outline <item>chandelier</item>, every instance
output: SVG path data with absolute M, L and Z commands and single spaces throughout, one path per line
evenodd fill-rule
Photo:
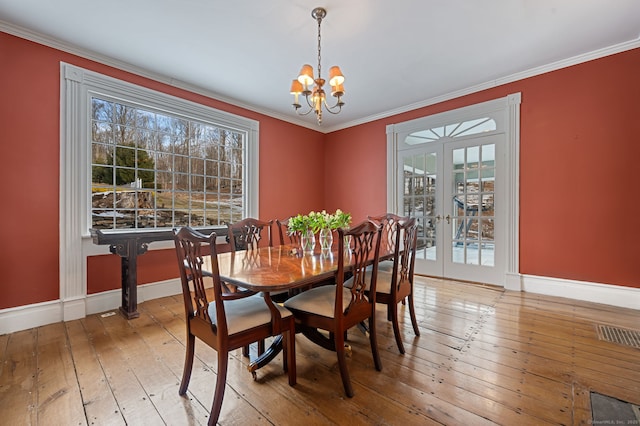
M 342 97 L 344 94 L 344 86 L 343 88 L 344 77 L 339 67 L 335 66 L 331 67 L 329 71 L 329 84 L 331 87 L 331 95 L 337 98 L 336 103 L 332 106 L 328 105 L 323 87 L 326 81 L 321 76 L 321 25 L 322 19 L 326 17 L 326 9 L 319 7 L 312 10 L 311 16 L 317 21 L 318 27 L 318 42 L 317 49 L 318 53 L 317 76 L 318 77 L 314 78 L 312 65 L 307 64 L 303 65 L 299 75 L 292 83 L 290 92 L 294 95 L 294 101 L 293 106 L 298 115 L 308 115 L 311 111 L 315 112 L 318 124 L 322 123 L 323 106 L 329 112 L 333 114 L 338 114 L 344 104 Z M 303 95 L 309 108 L 305 113 L 301 111 L 302 106 L 299 102 L 299 95 Z

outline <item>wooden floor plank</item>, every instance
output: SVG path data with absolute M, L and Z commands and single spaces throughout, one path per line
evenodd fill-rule
M 45 423 L 58 424 L 65 423 L 71 425 L 86 425 L 87 421 L 83 407 L 79 386 L 69 344 L 63 323 L 55 323 L 38 328 L 38 341 L 37 364 L 38 373 L 37 396 L 37 413 L 38 423 Z
M 598 323 L 634 329 L 640 324 L 640 312 L 598 304 L 533 294 L 507 291 L 492 286 L 418 277 L 415 288 L 415 303 L 421 336 L 414 336 L 407 307 L 400 305 L 399 315 L 406 354 L 400 356 L 384 306 L 379 305 L 377 327 L 383 370 L 374 370 L 367 337 L 356 330 L 348 332 L 352 353 L 347 362 L 356 396 L 345 398 L 335 354 L 317 346 L 299 334 L 297 340 L 298 385 L 290 387 L 282 367 L 282 355 L 259 371 L 255 382 L 247 370 L 248 361 L 238 349 L 230 354 L 225 396 L 219 425 L 258 425 L 293 424 L 318 425 L 509 424 L 528 425 L 551 424 L 591 425 L 590 391 L 597 392 L 640 405 L 640 359 L 638 349 L 599 340 L 595 328 Z M 191 381 L 186 397 L 176 395 L 184 363 L 185 327 L 181 294 L 139 303 L 140 318 L 128 321 L 118 314 L 111 316 L 90 315 L 83 319 L 0 336 L 0 419 L 11 419 L 11 424 L 45 424 L 43 417 L 60 424 L 202 424 L 207 421 L 217 372 L 217 352 L 198 342 Z
M 76 320 L 65 323 L 72 353 L 86 417 L 88 424 L 97 425 L 122 425 L 126 424 L 110 386 L 104 370 L 89 336 L 80 320 Z
M 229 385 L 235 376 L 243 376 L 246 380 L 251 380 L 251 376 L 246 368 L 247 361 L 242 362 L 239 350 L 236 355 L 230 357 L 228 372 L 228 378 L 219 424 L 269 424 L 265 415 L 260 412 L 243 396 L 237 393 L 234 387 Z M 217 371 L 217 360 L 215 351 L 200 342 L 196 342 L 196 355 L 188 391 L 191 410 L 200 412 L 204 409 L 207 417 L 211 407 Z M 171 363 L 175 371 L 178 371 L 181 379 L 185 348 L 184 347 L 185 329 L 182 299 L 167 298 L 166 300 L 157 301 L 152 315 L 149 315 L 163 331 L 181 343 L 176 352 L 180 357 L 180 361 L 175 357 Z
M 121 355 L 127 364 L 131 374 L 140 385 L 155 410 L 164 421 L 170 424 L 186 424 L 197 423 L 206 424 L 206 411 L 197 409 L 197 405 L 188 411 L 184 409 L 184 403 L 188 401 L 178 395 L 179 377 L 158 357 L 154 353 L 144 340 L 142 333 L 151 338 L 156 333 L 164 334 L 163 330 L 155 326 L 151 327 L 145 327 L 151 320 L 142 312 L 139 319 L 133 321 L 129 321 L 124 324 L 115 316 L 101 318 L 102 326 L 111 337 L 113 342 L 121 351 Z M 141 327 L 139 333 L 137 327 Z M 194 411 L 200 411 L 197 415 Z
M 0 381 L 0 419 L 11 419 L 14 424 L 29 425 L 37 424 L 37 383 L 38 379 L 37 362 L 37 329 L 31 329 L 10 334 L 8 340 L 4 360 L 4 365 Z
M 92 340 L 93 345 L 98 355 L 109 385 L 118 403 L 119 409 L 127 424 L 162 423 L 162 418 L 151 402 L 148 394 L 142 386 L 128 362 L 126 353 L 128 348 L 120 348 L 111 334 L 117 330 L 106 330 L 98 315 L 87 316 L 82 322 Z M 121 329 L 127 328 L 127 323 L 118 316 L 113 316 L 115 320 L 119 321 Z

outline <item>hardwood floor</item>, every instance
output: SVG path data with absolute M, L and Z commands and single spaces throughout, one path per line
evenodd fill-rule
M 591 424 L 590 390 L 640 405 L 640 349 L 598 340 L 596 323 L 636 330 L 640 328 L 640 311 L 526 293 L 506 292 L 499 288 L 418 277 L 416 287 L 416 307 L 422 336 L 414 337 L 407 309 L 401 307 L 406 355 L 399 355 L 383 306 L 378 307 L 378 328 L 383 370 L 376 373 L 366 337 L 357 330 L 348 332 L 353 355 L 348 362 L 356 397 L 349 399 L 344 396 L 335 354 L 318 347 L 299 335 L 297 339 L 298 385 L 290 388 L 280 358 L 258 372 L 257 382 L 246 369 L 247 361 L 238 350 L 231 357 L 225 397 L 219 423 L 226 425 L 328 425 L 412 425 L 416 424 L 479 425 Z M 172 425 L 205 424 L 212 399 L 216 367 L 215 352 L 198 341 L 195 365 L 187 397 L 178 396 L 184 353 L 184 325 L 181 295 L 140 303 L 140 318 L 128 322 L 120 315 L 91 315 L 84 319 L 51 325 L 0 336 L 0 424 L 41 425 Z

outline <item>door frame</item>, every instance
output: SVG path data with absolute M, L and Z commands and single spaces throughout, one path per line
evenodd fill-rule
M 400 211 L 397 201 L 401 183 L 398 178 L 398 146 L 404 141 L 399 141 L 399 134 L 405 134 L 431 127 L 438 124 L 454 122 L 489 113 L 499 113 L 504 114 L 503 130 L 505 137 L 505 158 L 507 163 L 504 170 L 506 175 L 504 192 L 506 199 L 506 227 L 507 233 L 505 241 L 506 245 L 504 264 L 505 270 L 504 278 L 500 284 L 509 289 L 521 289 L 519 270 L 519 157 L 520 135 L 520 113 L 521 93 L 518 92 L 496 99 L 395 124 L 386 125 L 387 145 L 387 211 L 395 213 Z

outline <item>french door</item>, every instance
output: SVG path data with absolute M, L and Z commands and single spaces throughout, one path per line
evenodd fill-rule
M 435 276 L 503 285 L 505 270 L 505 238 L 506 230 L 503 174 L 504 160 L 504 134 L 497 133 L 486 135 L 481 133 L 459 138 L 441 137 L 427 143 L 419 143 L 397 152 L 398 209 L 401 215 L 415 217 L 419 223 L 418 246 L 416 258 L 416 273 Z
M 519 92 L 504 97 L 387 126 L 387 211 L 416 218 L 419 224 L 419 238 L 415 273 L 441 277 L 494 284 L 513 289 L 521 289 L 518 260 L 519 232 L 519 116 L 521 97 Z

